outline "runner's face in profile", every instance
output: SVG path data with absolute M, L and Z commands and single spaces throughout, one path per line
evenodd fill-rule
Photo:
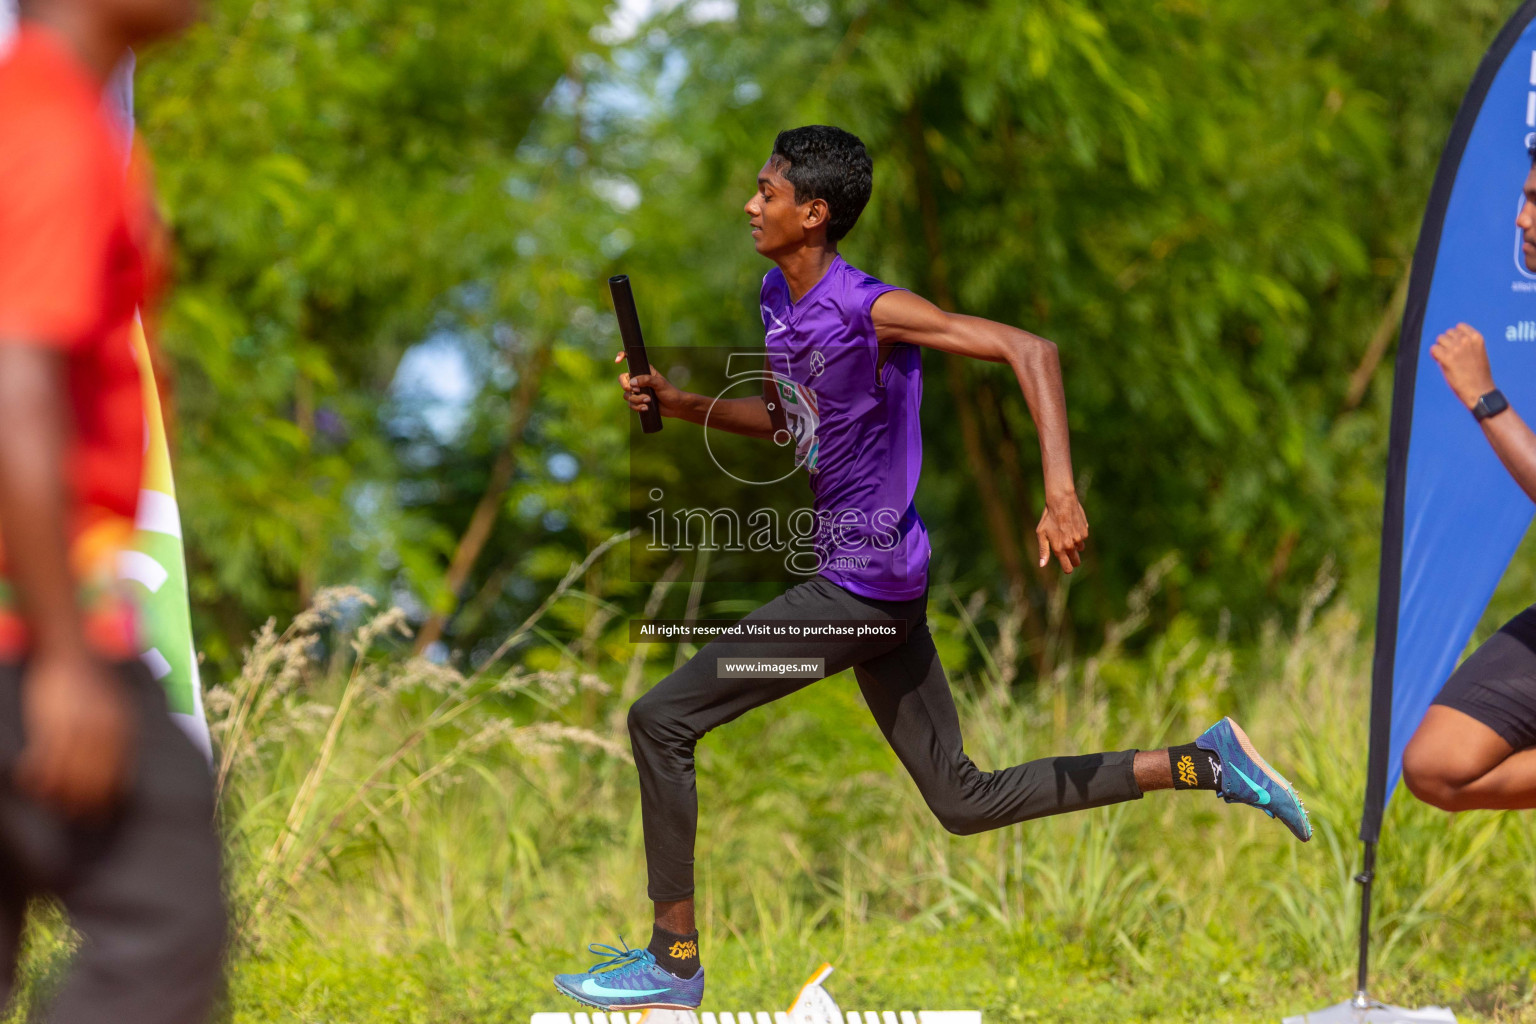
M 771 258 L 777 254 L 791 250 L 804 243 L 806 236 L 805 220 L 810 203 L 796 205 L 794 187 L 784 175 L 785 165 L 776 158 L 771 158 L 758 173 L 757 190 L 744 206 L 757 253 Z
M 1517 226 L 1522 233 L 1522 256 L 1527 269 L 1536 272 L 1536 167 L 1533 167 L 1524 182 L 1524 202 L 1517 218 Z

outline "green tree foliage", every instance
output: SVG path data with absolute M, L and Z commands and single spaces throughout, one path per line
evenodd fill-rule
M 1059 341 L 1063 353 L 1078 467 L 1094 532 L 1086 586 L 1068 605 L 1083 622 L 1098 623 L 1149 563 L 1171 548 L 1187 554 L 1185 579 L 1172 598 L 1210 616 L 1227 607 L 1253 625 L 1277 603 L 1292 605 L 1317 565 L 1334 554 L 1369 572 L 1375 553 L 1387 378 L 1369 344 L 1395 326 L 1394 294 L 1405 275 L 1435 160 L 1472 68 L 1507 11 L 1504 5 L 1165 3 L 819 3 L 747 1 L 734 22 L 692 24 L 690 7 L 672 14 L 642 76 L 662 81 L 680 51 L 684 68 L 663 108 L 668 154 L 642 174 L 656 219 L 641 236 L 662 253 L 689 252 L 698 287 L 681 295 L 674 316 L 700 321 L 721 308 L 699 292 L 746 291 L 762 269 L 730 225 L 777 128 L 818 120 L 842 124 L 864 137 L 876 158 L 875 200 L 844 248 L 857 264 L 952 308 L 1020 325 Z M 932 526 L 942 575 L 1027 588 L 1043 611 L 1057 578 L 1029 566 L 1039 502 L 1038 455 L 1019 390 L 1006 369 L 926 354 L 925 428 L 928 456 L 918 505 Z M 731 327 L 734 308 L 696 336 L 750 336 L 756 324 Z M 690 207 L 701 226 L 675 221 Z
M 549 97 L 569 76 L 602 9 L 597 1 L 519 4 L 517 9 L 372 0 L 236 2 L 214 6 L 208 22 L 173 51 L 144 63 L 140 119 L 160 164 L 160 193 L 178 245 L 180 279 L 161 337 L 174 362 L 179 424 L 178 469 L 202 642 L 219 658 L 263 618 L 303 602 L 321 579 L 358 579 L 383 587 L 395 581 L 430 601 L 454 541 L 454 517 L 419 516 L 394 486 L 408 464 L 381 414 L 401 353 L 435 331 L 487 337 L 513 378 L 546 329 L 563 318 L 563 296 L 579 287 L 554 261 L 526 255 L 530 224 L 555 232 L 581 213 L 565 202 L 556 169 L 522 150 Z M 444 487 L 463 486 L 452 467 L 444 467 Z
M 1032 526 L 1039 509 L 1038 454 L 1019 389 L 1002 368 L 925 355 L 925 475 L 917 500 L 935 538 L 935 574 L 1020 594 L 1037 638 L 1064 609 L 1081 632 L 1101 623 L 1147 566 L 1172 549 L 1185 557 L 1169 604 L 1248 625 L 1297 599 L 1319 563 L 1333 554 L 1362 582 L 1374 564 L 1388 374 L 1378 372 L 1433 169 L 1461 92 L 1508 5 L 1492 3 L 1153 0 L 666 3 L 632 38 L 614 39 L 597 0 L 495 7 L 386 0 L 230 0 L 188 40 L 144 62 L 140 113 L 178 246 L 180 280 L 161 335 L 175 366 L 180 478 L 201 644 L 220 660 L 266 615 L 287 613 L 322 582 L 359 581 L 401 602 L 451 648 L 472 653 L 496 641 L 573 558 L 626 522 L 628 418 L 613 383 L 615 338 L 602 279 L 620 269 L 633 275 L 652 345 L 761 345 L 755 295 L 766 265 L 751 250 L 740 209 L 777 129 L 807 122 L 836 122 L 864 136 L 876 158 L 876 198 L 844 248 L 851 261 L 948 307 L 1028 327 L 1062 345 L 1080 483 L 1093 527 L 1090 559 L 1070 601 L 1055 574 L 1034 571 Z M 443 406 L 412 389 L 400 362 L 408 368 L 459 366 L 466 393 Z M 637 607 L 645 588 L 610 578 L 588 588 Z

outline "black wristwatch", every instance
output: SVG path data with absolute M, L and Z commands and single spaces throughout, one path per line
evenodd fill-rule
M 1472 410 L 1474 416 L 1479 422 L 1506 410 L 1510 405 L 1501 391 L 1496 388 L 1494 390 L 1482 395 Z

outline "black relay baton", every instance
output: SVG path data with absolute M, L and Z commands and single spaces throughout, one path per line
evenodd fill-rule
M 650 373 L 650 368 L 628 275 L 617 275 L 610 278 L 609 282 L 627 363 L 628 372 L 633 377 Z M 662 420 L 654 388 L 642 387 L 639 391 L 650 398 L 650 404 L 639 413 L 643 431 L 648 434 L 662 430 Z

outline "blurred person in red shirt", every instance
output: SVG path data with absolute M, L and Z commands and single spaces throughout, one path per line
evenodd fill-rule
M 133 47 L 176 33 L 196 15 L 196 0 L 22 0 L 20 29 L 0 56 L 0 1012 L 12 986 L 26 901 L 38 894 L 57 896 L 82 939 L 77 961 L 48 1012 L 52 1021 L 191 1022 L 206 1020 L 219 986 L 226 923 L 209 766 L 168 716 L 164 693 L 136 658 L 136 609 L 117 581 L 116 561 L 132 536 L 146 429 L 131 334 L 159 276 L 155 224 L 141 158 L 128 159 L 126 132 L 105 113 L 102 90 Z

